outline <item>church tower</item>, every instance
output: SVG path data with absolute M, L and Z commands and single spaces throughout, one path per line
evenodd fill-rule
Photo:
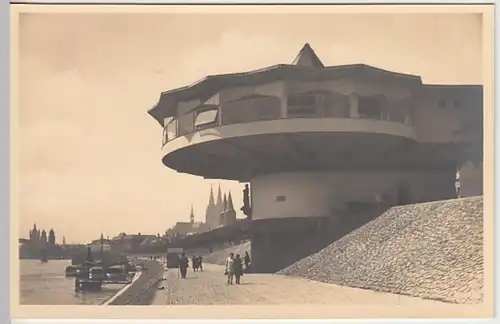
M 214 213 L 214 228 L 219 226 L 221 225 L 220 218 L 221 214 L 225 209 L 220 185 L 219 183 L 217 196 L 216 207 Z
M 191 224 L 194 224 L 194 220 L 195 218 L 194 214 L 193 205 L 191 205 L 190 221 Z
M 229 192 L 227 199 L 227 206 L 226 210 L 224 214 L 224 223 L 223 225 L 225 226 L 234 224 L 236 221 L 236 212 L 234 209 L 231 192 Z
M 225 215 L 227 209 L 228 203 L 226 194 L 224 194 L 222 207 L 222 211 L 220 213 L 219 222 L 218 226 L 223 225 L 224 225 Z
M 215 201 L 214 197 L 213 188 L 211 185 L 210 192 L 209 202 L 206 210 L 205 221 L 205 222 L 210 229 L 214 228 L 214 220 L 217 218 L 213 215 L 217 212 L 216 209 Z

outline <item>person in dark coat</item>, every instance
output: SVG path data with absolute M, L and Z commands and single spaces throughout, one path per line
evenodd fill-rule
M 202 256 L 198 256 L 198 266 L 201 271 L 203 271 L 203 258 Z
M 196 255 L 195 254 L 192 258 L 192 263 L 193 271 L 195 271 L 196 272 L 198 268 L 198 264 Z
M 187 270 L 189 266 L 189 260 L 185 254 L 184 252 L 183 252 L 179 261 L 179 268 L 182 280 L 183 279 L 185 279 L 187 274 Z
M 250 256 L 248 252 L 249 251 L 245 251 L 244 261 L 245 267 L 245 271 L 248 271 L 251 261 Z
M 233 265 L 233 273 L 235 277 L 235 280 L 236 284 L 240 284 L 240 279 L 243 274 L 243 263 L 241 258 L 239 254 L 236 254 Z

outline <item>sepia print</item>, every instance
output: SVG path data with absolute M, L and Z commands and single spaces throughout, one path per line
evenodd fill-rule
M 167 309 L 172 305 L 330 305 L 337 309 L 350 306 L 403 307 L 454 311 L 491 302 L 485 263 L 486 207 L 482 199 L 489 187 L 483 181 L 485 167 L 484 90 L 491 85 L 484 73 L 484 24 L 482 12 L 435 13 L 389 12 L 282 11 L 265 6 L 254 12 L 243 6 L 232 8 L 231 14 L 215 7 L 182 12 L 117 10 L 63 11 L 59 10 L 21 10 L 16 15 L 17 106 L 16 111 L 16 202 L 19 302 L 21 306 L 91 305 L 107 310 L 122 306 L 150 305 L 149 309 Z

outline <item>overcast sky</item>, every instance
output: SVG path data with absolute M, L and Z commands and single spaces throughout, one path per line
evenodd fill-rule
M 481 21 L 478 15 L 368 15 L 339 14 L 309 15 L 123 14 L 21 14 L 19 29 L 19 91 L 20 235 L 25 237 L 35 221 L 40 228 L 54 229 L 59 240 L 65 235 L 67 242 L 82 242 L 99 237 L 101 232 L 112 237 L 123 231 L 129 233 L 162 233 L 177 221 L 187 221 L 192 203 L 197 220 L 203 220 L 211 183 L 217 186 L 217 182 L 174 172 L 161 164 L 162 129 L 156 121 L 145 112 L 158 101 L 161 91 L 189 84 L 209 74 L 239 72 L 292 61 L 305 42 L 309 42 L 325 65 L 363 63 L 398 72 L 420 75 L 426 83 L 481 84 Z M 220 182 L 224 190 L 232 190 L 235 207 L 241 206 L 241 185 L 233 182 Z M 184 183 L 185 192 L 178 190 L 178 183 Z

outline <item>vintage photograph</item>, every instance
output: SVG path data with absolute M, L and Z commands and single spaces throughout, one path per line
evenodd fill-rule
M 163 306 L 176 305 L 366 305 L 458 308 L 485 302 L 483 218 L 484 132 L 483 16 L 479 13 L 315 12 L 249 10 L 240 5 L 227 12 L 219 9 L 139 12 L 97 9 L 93 11 L 17 10 L 17 93 L 16 122 L 17 215 L 18 255 L 19 305 Z

